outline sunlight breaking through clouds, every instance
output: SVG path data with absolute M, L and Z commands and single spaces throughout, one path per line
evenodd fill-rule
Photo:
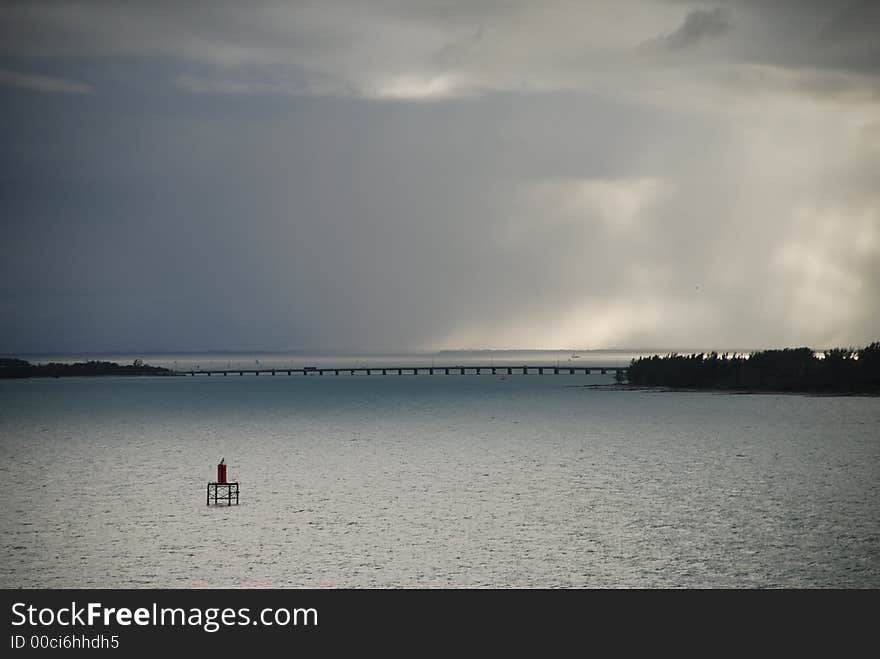
M 644 177 L 628 179 L 607 179 L 555 180 L 537 183 L 532 186 L 527 186 L 535 212 L 534 217 L 541 217 L 539 209 L 552 209 L 555 218 L 560 221 L 589 223 L 601 222 L 610 228 L 630 231 L 637 230 L 641 222 L 648 221 L 651 207 L 673 193 L 672 184 L 657 177 Z
M 424 100 L 433 100 L 462 95 L 466 89 L 466 81 L 463 76 L 452 74 L 443 74 L 431 76 L 407 75 L 393 77 L 376 83 L 371 90 L 372 95 L 382 99 Z
M 870 280 L 870 266 L 880 263 L 880 213 L 878 207 L 863 209 L 826 209 L 804 208 L 797 213 L 797 222 L 802 231 L 781 247 L 773 265 L 789 283 L 792 332 L 803 341 L 819 334 L 827 345 L 843 345 L 847 343 L 847 335 L 840 325 L 840 318 L 850 319 L 865 315 L 869 321 L 871 309 L 864 304 L 876 282 Z

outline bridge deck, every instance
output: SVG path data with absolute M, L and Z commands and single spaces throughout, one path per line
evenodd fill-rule
M 192 376 L 201 375 L 254 375 L 267 374 L 272 376 L 279 375 L 323 375 L 328 374 L 337 375 L 344 374 L 353 375 L 357 374 L 372 375 L 416 375 L 420 374 L 435 375 L 448 375 L 515 374 L 561 375 L 590 374 L 594 372 L 602 374 L 613 373 L 624 370 L 626 366 L 570 366 L 536 365 L 502 366 L 484 365 L 453 366 L 397 366 L 331 367 L 270 368 L 248 369 L 237 368 L 215 369 L 189 369 L 175 371 L 175 374 Z

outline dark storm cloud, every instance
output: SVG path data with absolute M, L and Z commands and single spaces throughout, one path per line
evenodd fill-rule
M 659 40 L 656 44 L 672 50 L 679 50 L 694 47 L 705 41 L 719 37 L 729 31 L 732 26 L 729 12 L 724 7 L 718 7 L 711 9 L 695 9 L 687 15 L 683 24 L 675 31 Z
M 876 36 L 880 28 L 880 3 L 870 0 L 779 0 L 775 2 L 763 2 L 759 0 L 731 0 L 723 6 L 741 20 L 738 32 L 740 40 L 734 51 L 738 58 L 796 68 L 825 68 L 876 75 L 880 70 L 880 41 Z
M 844 8 L 822 27 L 815 41 L 821 56 L 829 65 L 875 74 L 880 72 L 880 4 L 872 0 L 860 0 Z
M 0 352 L 39 350 L 532 347 L 633 345 L 747 347 L 764 345 L 866 343 L 880 328 L 880 199 L 877 189 L 880 113 L 870 40 L 859 37 L 874 11 L 864 4 L 730 2 L 719 6 L 676 2 L 591 3 L 385 2 L 257 3 L 58 3 L 38 1 L 1 6 L 0 107 L 3 123 L 0 168 L 4 240 L 0 242 Z M 665 44 L 665 54 L 638 48 L 650 42 Z

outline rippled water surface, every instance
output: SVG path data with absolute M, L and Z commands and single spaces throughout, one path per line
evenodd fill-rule
M 0 584 L 5 587 L 712 587 L 880 587 L 880 398 L 828 397 L 596 390 L 575 385 L 611 381 L 608 376 L 425 376 L 121 378 L 0 381 L 0 479 L 3 501 L 0 539 L 4 563 Z M 205 486 L 221 456 L 243 489 L 240 507 L 206 507 Z

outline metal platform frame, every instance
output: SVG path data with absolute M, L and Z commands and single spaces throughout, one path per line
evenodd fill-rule
M 209 482 L 207 485 L 207 505 L 211 505 L 213 500 L 214 505 L 221 505 L 225 502 L 229 506 L 239 504 L 239 482 L 222 483 L 216 482 Z

